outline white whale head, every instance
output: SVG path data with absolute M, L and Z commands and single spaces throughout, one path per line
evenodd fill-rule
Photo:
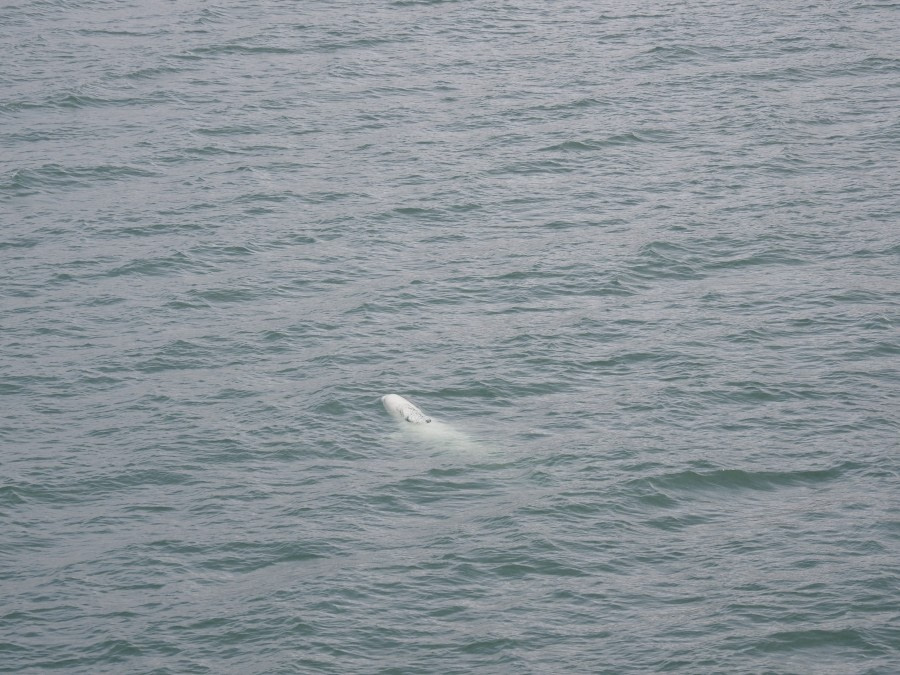
M 380 397 L 384 407 L 395 419 L 415 424 L 424 424 L 431 423 L 431 418 L 427 417 L 418 407 L 403 397 L 396 394 L 390 394 Z

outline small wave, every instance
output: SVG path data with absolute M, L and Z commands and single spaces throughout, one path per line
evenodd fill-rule
M 105 276 L 113 277 L 137 275 L 152 276 L 163 276 L 182 273 L 189 271 L 194 271 L 198 272 L 214 270 L 215 266 L 181 252 L 177 252 L 171 255 L 162 257 L 137 259 L 108 271 Z
M 280 47 L 269 45 L 233 44 L 221 44 L 195 48 L 189 52 L 193 55 L 232 55 L 236 54 L 241 55 L 286 55 L 303 53 L 303 50 L 291 47 Z
M 618 134 L 614 134 L 598 140 L 591 139 L 581 140 L 569 140 L 553 145 L 540 148 L 540 152 L 568 152 L 575 153 L 599 151 L 609 147 L 651 143 L 662 143 L 672 140 L 673 134 L 667 131 L 659 130 L 638 130 Z
M 540 161 L 523 161 L 509 164 L 497 169 L 492 169 L 488 173 L 492 175 L 502 175 L 506 174 L 523 175 L 532 175 L 550 173 L 556 174 L 561 173 L 570 173 L 575 171 L 575 167 L 567 165 L 559 161 L 553 160 L 544 160 Z
M 457 4 L 462 0 L 393 0 L 388 4 L 391 6 L 399 7 L 420 6 L 427 6 L 447 4 Z
M 636 257 L 624 271 L 625 276 L 642 280 L 671 279 L 701 279 L 705 276 L 700 265 L 685 249 L 665 242 L 653 242 L 641 246 Z
M 732 55 L 731 51 L 727 48 L 710 45 L 665 45 L 652 47 L 641 53 L 631 59 L 631 67 L 637 70 L 646 70 L 660 67 L 679 66 L 688 63 L 701 63 L 709 61 L 722 61 L 727 59 Z
M 22 493 L 22 489 L 12 485 L 6 485 L 1 487 L 0 488 L 0 505 L 5 506 L 14 506 L 24 504 L 28 501 Z
M 707 472 L 700 472 L 691 470 L 636 479 L 628 483 L 629 487 L 636 489 L 641 492 L 649 491 L 655 494 L 662 494 L 658 490 L 684 492 L 690 492 L 716 490 L 737 490 L 770 491 L 786 486 L 807 485 L 816 485 L 836 480 L 857 465 L 846 463 L 837 467 L 819 470 L 779 471 L 750 471 L 738 469 L 723 469 Z
M 776 631 L 764 637 L 753 646 L 752 651 L 766 653 L 791 652 L 802 650 L 813 650 L 820 656 L 823 650 L 828 651 L 836 649 L 849 649 L 876 654 L 885 653 L 885 649 L 869 642 L 860 631 L 850 628 L 842 629 L 820 629 Z
M 601 99 L 590 97 L 584 97 L 562 103 L 557 103 L 535 106 L 530 110 L 547 112 L 560 111 L 564 111 L 586 109 L 604 105 L 604 103 Z
M 32 248 L 38 244 L 38 240 L 24 237 L 17 237 L 4 241 L 0 241 L 0 251 L 9 249 L 26 248 Z
M 161 175 L 157 172 L 135 166 L 121 165 L 108 165 L 73 167 L 66 167 L 56 164 L 47 164 L 39 167 L 15 170 L 0 183 L 0 191 L 21 192 L 25 191 L 40 192 L 74 187 L 79 188 L 89 187 L 99 182 L 113 182 L 137 178 L 155 177 Z

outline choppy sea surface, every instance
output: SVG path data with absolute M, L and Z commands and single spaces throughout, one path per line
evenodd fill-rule
M 703 672 L 898 673 L 900 658 L 900 3 L 846 0 L 794 2 L 286 1 L 146 2 L 11 0 L 0 12 L 0 671 L 98 673 L 400 673 Z M 380 406 L 386 393 L 405 395 L 436 420 L 432 426 L 397 425 Z

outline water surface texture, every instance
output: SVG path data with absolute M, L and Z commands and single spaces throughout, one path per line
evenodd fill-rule
M 891 1 L 697 2 L 185 1 L 13 0 L 0 7 L 0 667 L 3 672 L 200 673 L 900 672 L 900 46 L 900 5 Z M 405 395 L 436 421 L 423 429 L 397 425 L 379 404 L 386 393 Z

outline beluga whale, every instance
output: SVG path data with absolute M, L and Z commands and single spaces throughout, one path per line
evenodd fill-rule
M 400 437 L 413 438 L 427 448 L 442 451 L 450 450 L 471 455 L 483 455 L 491 451 L 490 447 L 472 438 L 466 433 L 440 419 L 434 419 L 426 414 L 417 406 L 407 399 L 397 394 L 386 394 L 380 399 L 386 411 L 399 423 L 398 430 Z
M 395 394 L 388 394 L 381 397 L 381 402 L 388 413 L 398 420 L 418 425 L 431 423 L 432 419 L 424 414 L 417 406 L 402 396 Z

